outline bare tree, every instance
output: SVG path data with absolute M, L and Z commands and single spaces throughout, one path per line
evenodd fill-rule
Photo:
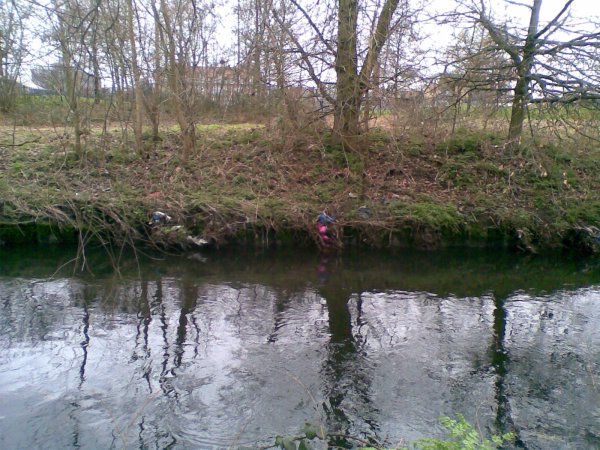
M 356 40 L 358 23 L 358 0 L 339 0 L 338 19 L 338 34 L 335 67 L 337 76 L 336 89 L 336 102 L 334 116 L 334 131 L 341 138 L 342 142 L 351 143 L 354 137 L 360 135 L 360 116 L 362 103 L 366 95 L 373 85 L 372 77 L 382 50 L 390 34 L 392 19 L 400 0 L 386 0 L 383 5 L 373 32 L 369 38 L 366 55 L 359 72 L 357 57 L 357 44 Z
M 182 159 L 186 160 L 195 152 L 196 144 L 196 123 L 198 112 L 198 87 L 197 82 L 199 75 L 210 63 L 209 48 L 214 32 L 214 24 L 211 6 L 195 1 L 190 3 L 182 0 L 175 0 L 170 3 L 165 0 L 160 0 L 159 8 L 154 7 L 153 11 L 155 20 L 160 24 L 160 36 L 162 51 L 166 57 L 167 64 L 166 71 L 169 88 L 169 95 L 172 109 L 181 130 L 182 142 Z
M 333 107 L 334 122 L 333 126 L 334 134 L 342 144 L 350 149 L 357 149 L 357 140 L 365 129 L 361 125 L 361 114 L 365 107 L 365 100 L 369 92 L 378 82 L 377 69 L 380 57 L 387 41 L 392 33 L 404 31 L 405 13 L 399 19 L 396 14 L 399 8 L 406 12 L 409 8 L 409 0 L 386 0 L 381 4 L 369 4 L 369 8 L 355 0 L 340 0 L 335 4 L 336 22 L 329 17 L 321 23 L 295 0 L 289 0 L 300 11 L 311 32 L 311 38 L 303 45 L 299 34 L 288 28 L 288 32 L 301 58 L 303 66 L 319 90 L 320 95 Z M 334 89 L 330 89 L 329 70 L 333 71 L 335 78 Z M 281 26 L 286 26 L 276 12 L 275 18 Z M 337 26 L 331 27 L 332 21 Z M 319 11 L 317 5 L 314 10 Z
M 129 125 L 133 127 L 134 141 L 134 147 L 138 154 L 142 154 L 142 130 L 143 122 L 142 113 L 144 109 L 143 103 L 145 96 L 141 88 L 143 66 L 138 51 L 143 41 L 143 31 L 138 18 L 138 8 L 139 4 L 132 0 L 123 1 L 117 0 L 107 0 L 100 3 L 101 17 L 101 29 L 99 35 L 100 44 L 103 54 L 104 63 L 103 70 L 110 75 L 110 85 L 111 97 L 106 110 L 112 120 L 116 118 L 121 127 L 123 144 L 127 149 L 129 145 Z
M 239 48 L 240 61 L 238 65 L 247 75 L 246 84 L 251 87 L 249 106 L 271 118 L 276 117 L 281 136 L 285 137 L 290 129 L 300 129 L 317 120 L 314 114 L 314 90 L 311 82 L 302 72 L 302 59 L 298 58 L 294 42 L 289 35 L 295 21 L 300 18 L 299 9 L 289 0 L 268 0 L 257 7 L 257 0 L 251 0 L 241 12 L 247 16 L 250 12 L 253 18 L 252 25 L 244 28 L 237 27 L 238 34 L 243 41 Z M 245 4 L 241 2 L 239 7 L 243 8 Z
M 57 42 L 59 47 L 60 60 L 62 67 L 64 84 L 61 88 L 61 92 L 66 98 L 69 108 L 69 120 L 73 127 L 73 131 L 75 136 L 75 152 L 81 156 L 82 152 L 81 137 L 82 131 L 82 117 L 79 98 L 80 94 L 77 88 L 78 84 L 78 79 L 81 72 L 79 59 L 82 55 L 81 40 L 81 34 L 76 32 L 82 29 L 83 24 L 75 19 L 78 15 L 76 2 L 71 3 L 67 2 L 60 4 L 55 1 L 52 13 L 55 19 L 52 35 Z
M 148 74 L 146 78 L 149 81 L 145 84 L 150 88 L 144 96 L 145 106 L 149 119 L 152 125 L 152 137 L 155 142 L 160 140 L 159 130 L 160 120 L 160 107 L 162 100 L 163 71 L 164 71 L 163 57 L 161 53 L 160 42 L 160 25 L 157 21 L 153 20 L 153 39 L 149 39 L 153 44 L 145 47 L 142 43 L 142 47 L 145 51 L 145 58 Z
M 499 20 L 494 16 L 488 0 L 459 0 L 458 18 L 483 27 L 492 41 L 494 47 L 507 55 L 511 63 L 511 79 L 513 86 L 512 106 L 508 137 L 509 143 L 520 143 L 529 103 L 573 103 L 581 100 L 600 99 L 599 78 L 598 71 L 584 61 L 598 61 L 598 50 L 600 46 L 600 33 L 592 23 L 588 22 L 587 27 L 573 20 L 569 13 L 573 0 L 564 1 L 562 8 L 552 19 L 544 23 L 540 23 L 542 0 L 531 0 L 526 3 L 504 0 L 507 8 L 527 8 L 529 12 L 528 24 L 525 28 Z
M 18 5 L 16 1 L 8 1 L 0 2 L 0 109 L 6 112 L 13 108 L 17 90 L 17 84 L 21 71 L 23 60 L 27 53 L 26 49 L 25 34 L 25 24 L 28 14 L 25 9 Z
M 87 134 L 91 109 L 91 103 L 81 101 L 81 97 L 90 97 L 97 94 L 99 81 L 94 79 L 94 72 L 99 73 L 98 56 L 97 50 L 92 49 L 93 36 L 98 24 L 99 12 L 99 2 L 95 0 L 71 0 L 63 1 L 53 0 L 50 4 L 37 5 L 38 20 L 37 24 L 43 23 L 46 27 L 44 35 L 47 44 L 48 54 L 55 56 L 55 62 L 46 67 L 33 72 L 32 77 L 47 81 L 52 81 L 57 92 L 65 98 L 68 106 L 68 112 L 64 124 L 73 128 L 74 150 L 79 156 L 83 156 L 82 135 Z
M 452 109 L 452 132 L 454 132 L 461 115 L 462 106 L 466 105 L 466 113 L 469 113 L 473 105 L 478 106 L 478 114 L 482 114 L 484 108 L 489 109 L 491 115 L 511 100 L 506 95 L 513 90 L 509 82 L 511 75 L 512 65 L 506 54 L 495 46 L 493 42 L 482 27 L 477 26 L 459 33 L 454 44 L 447 48 L 443 57 L 445 69 L 435 81 L 437 85 L 437 95 L 443 100 L 441 106 L 447 110 Z
M 142 129 L 142 114 L 144 107 L 144 103 L 143 92 L 141 84 L 141 73 L 138 61 L 138 57 L 135 27 L 134 26 L 135 5 L 133 0 L 127 0 L 127 32 L 131 55 L 131 64 L 133 79 L 134 94 L 133 115 L 133 126 L 136 149 L 139 155 L 143 154 Z

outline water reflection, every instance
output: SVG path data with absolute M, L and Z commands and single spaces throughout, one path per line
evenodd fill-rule
M 578 443 L 578 448 L 600 448 L 600 396 L 598 391 L 600 352 L 600 333 L 598 329 L 600 293 L 598 289 L 582 289 L 575 291 L 560 291 L 550 295 L 534 297 L 528 294 L 518 293 L 507 299 L 507 332 L 511 337 L 506 343 L 509 359 L 505 381 L 511 392 L 509 400 L 515 423 L 533 423 L 536 427 L 523 427 L 522 434 L 524 442 L 536 442 L 540 448 L 554 447 L 558 441 L 553 430 L 564 427 L 565 438 Z
M 597 448 L 600 434 L 600 400 L 598 393 L 600 350 L 600 277 L 593 260 L 524 259 L 482 254 L 350 255 L 320 259 L 310 254 L 208 255 L 206 262 L 183 259 L 125 261 L 119 278 L 99 258 L 94 276 L 63 272 L 49 278 L 69 255 L 29 255 L 24 252 L 0 267 L 0 445 L 4 448 L 219 448 L 273 444 L 276 434 L 296 435 L 306 422 L 322 424 L 332 433 L 327 445 L 347 447 L 353 443 L 349 436 L 393 446 L 442 432 L 436 418 L 460 412 L 486 432 L 517 431 L 520 448 Z
M 516 433 L 516 444 L 520 447 L 525 447 L 520 435 L 512 419 L 505 382 L 507 371 L 507 353 L 505 348 L 506 328 L 506 311 L 504 305 L 504 299 L 495 298 L 493 323 L 494 337 L 491 343 L 491 362 L 496 375 L 494 384 L 495 394 L 495 401 L 497 405 L 497 410 L 495 420 L 495 425 L 497 430 L 500 434 L 512 431 Z
M 372 401 L 371 380 L 373 375 L 361 332 L 362 321 L 362 292 L 354 293 L 347 289 L 343 280 L 330 274 L 331 268 L 337 261 L 332 262 L 330 257 L 322 256 L 317 270 L 319 283 L 317 291 L 324 301 L 327 307 L 329 331 L 329 341 L 326 346 L 327 351 L 321 372 L 323 379 L 323 408 L 327 417 L 327 427 L 335 436 L 330 439 L 329 446 L 342 448 L 349 445 L 347 434 L 369 440 L 376 438 L 379 430 L 378 419 L 379 411 Z M 351 297 L 356 295 L 357 301 L 351 303 Z M 354 319 L 350 310 L 351 306 L 354 311 Z

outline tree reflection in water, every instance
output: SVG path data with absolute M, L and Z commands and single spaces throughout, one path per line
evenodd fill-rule
M 327 445 L 345 447 L 352 444 L 347 435 L 375 441 L 432 435 L 438 415 L 460 412 L 480 420 L 484 432 L 518 431 L 522 447 L 543 448 L 560 441 L 562 448 L 597 448 L 599 415 L 598 402 L 600 297 L 597 266 L 552 259 L 519 259 L 514 257 L 429 255 L 385 260 L 371 254 L 363 258 L 271 257 L 258 258 L 217 256 L 212 263 L 191 265 L 187 260 L 151 261 L 119 276 L 107 270 L 104 276 L 49 278 L 56 269 L 41 267 L 34 271 L 35 258 L 5 263 L 0 282 L 0 417 L 0 434 L 3 448 L 34 448 L 53 441 L 55 448 L 115 447 L 130 448 L 163 448 L 174 445 L 193 448 L 272 444 L 276 434 L 296 435 L 306 421 L 322 422 L 332 434 Z
M 371 398 L 371 382 L 373 376 L 360 331 L 360 325 L 362 321 L 362 294 L 351 291 L 338 273 L 328 273 L 328 264 L 335 264 L 326 257 L 321 257 L 317 271 L 320 283 L 317 290 L 327 305 L 330 339 L 327 345 L 327 355 L 322 368 L 324 402 L 323 407 L 326 413 L 328 429 L 332 435 L 329 440 L 329 447 L 351 448 L 355 443 L 347 437 L 358 437 L 368 440 L 376 440 L 379 429 L 377 419 L 379 412 Z M 350 308 L 350 300 L 354 294 L 357 298 L 354 324 Z

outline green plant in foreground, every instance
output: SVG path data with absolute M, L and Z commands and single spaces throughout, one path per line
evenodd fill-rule
M 291 436 L 277 436 L 275 442 L 274 446 L 263 447 L 262 449 L 276 448 L 280 448 L 284 450 L 308 450 L 312 449 L 311 441 L 315 439 L 324 440 L 328 437 L 328 433 L 322 426 L 306 423 L 304 427 L 302 435 L 293 437 Z
M 449 435 L 447 439 L 429 438 L 419 439 L 407 447 L 402 447 L 394 450 L 407 450 L 411 449 L 420 450 L 495 450 L 515 440 L 515 434 L 511 432 L 500 435 L 495 434 L 488 438 L 484 437 L 474 426 L 467 421 L 462 414 L 457 414 L 455 419 L 445 416 L 439 418 L 440 422 L 446 429 Z M 308 450 L 312 448 L 311 442 L 316 438 L 323 441 L 334 436 L 339 437 L 341 436 L 329 434 L 322 426 L 307 423 L 303 430 L 303 434 L 299 436 L 278 436 L 275 441 L 275 445 L 267 446 L 260 449 L 279 448 L 285 450 Z M 345 436 L 345 440 L 364 444 L 358 450 L 392 450 L 381 446 L 363 446 L 367 443 L 361 439 Z
M 456 420 L 446 416 L 440 418 L 440 422 L 448 431 L 450 436 L 448 440 L 432 438 L 424 438 L 419 440 L 414 443 L 414 448 L 425 450 L 489 450 L 496 449 L 506 443 L 513 441 L 515 437 L 514 433 L 507 433 L 500 435 L 493 435 L 488 439 L 483 437 L 461 414 L 457 414 Z

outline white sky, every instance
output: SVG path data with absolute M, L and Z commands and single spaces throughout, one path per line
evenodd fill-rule
M 509 17 L 525 25 L 528 21 L 530 11 L 527 7 L 508 4 L 508 0 L 484 0 L 491 6 L 494 17 Z M 596 27 L 600 28 L 600 0 L 575 0 L 570 9 L 572 17 L 581 18 L 589 25 L 590 21 L 597 23 Z M 439 50 L 452 41 L 452 32 L 456 29 L 451 27 L 441 27 L 437 25 L 432 26 L 426 25 L 424 30 L 432 35 L 427 46 Z M 542 0 L 540 27 L 543 27 L 545 23 L 555 17 L 565 4 L 567 0 Z M 234 17 L 225 17 L 220 31 L 216 36 L 218 41 L 221 45 L 232 40 L 235 15 L 233 8 L 223 8 L 230 11 L 229 15 Z M 446 12 L 454 10 L 456 6 L 456 0 L 425 0 L 427 9 L 431 12 Z M 29 70 L 25 70 L 22 74 L 26 84 L 31 84 Z M 513 3 L 531 4 L 533 0 L 513 0 Z M 34 42 L 33 48 L 45 48 L 38 42 Z M 149 0 L 139 0 L 143 3 Z M 46 58 L 36 60 L 41 61 Z M 471 0 L 477 2 L 480 0 Z
M 570 8 L 573 17 L 589 18 L 592 16 L 600 17 L 600 0 L 575 0 Z M 492 7 L 495 13 L 502 13 L 505 9 L 508 16 L 519 17 L 525 17 L 529 12 L 527 8 L 508 4 L 505 0 L 486 0 Z M 541 21 L 551 20 L 562 8 L 565 4 L 567 0 L 543 0 L 541 8 Z M 430 0 L 429 3 L 433 9 L 440 11 L 446 11 L 453 8 L 456 4 L 454 0 Z M 523 4 L 531 4 L 533 0 L 517 0 Z
M 512 23 L 524 28 L 528 25 L 531 11 L 528 7 L 519 5 L 531 5 L 534 0 L 485 0 L 490 15 L 500 21 L 504 18 Z M 600 0 L 574 0 L 569 9 L 569 15 L 574 19 L 570 22 L 574 25 L 584 24 L 580 29 L 592 31 L 600 27 Z M 446 45 L 451 44 L 454 40 L 453 36 L 459 29 L 455 26 L 448 25 L 444 26 L 427 24 L 422 28 L 431 37 L 423 44 L 426 49 L 443 51 Z M 540 30 L 549 21 L 555 18 L 565 5 L 568 0 L 542 0 L 540 15 Z M 454 11 L 457 5 L 456 0 L 427 0 L 427 12 L 441 14 Z M 472 1 L 477 3 L 481 0 L 463 0 L 464 4 Z M 563 35 L 562 39 L 568 40 L 572 37 Z M 560 40 L 560 32 L 553 35 Z M 595 21 L 596 26 L 592 26 Z

